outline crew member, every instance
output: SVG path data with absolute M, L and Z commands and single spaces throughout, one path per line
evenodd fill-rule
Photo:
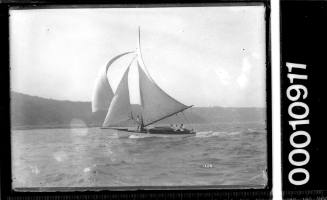
M 138 114 L 136 119 L 137 125 L 137 129 L 139 132 L 141 127 L 140 126 L 140 123 L 141 125 L 139 116 Z
M 180 128 L 179 130 L 183 131 L 184 129 L 184 125 L 182 124 L 181 123 Z

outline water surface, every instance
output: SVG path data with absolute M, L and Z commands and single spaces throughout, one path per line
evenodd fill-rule
M 208 185 L 225 186 L 241 185 L 246 186 L 256 185 L 261 188 L 266 184 L 267 180 L 265 171 L 267 167 L 267 146 L 265 124 L 257 123 L 228 123 L 224 124 L 186 125 L 197 130 L 197 134 L 190 136 L 162 136 L 133 134 L 125 136 L 114 130 L 93 128 L 12 130 L 12 149 L 13 187 L 17 188 L 34 187 L 110 187 L 133 186 L 204 186 Z

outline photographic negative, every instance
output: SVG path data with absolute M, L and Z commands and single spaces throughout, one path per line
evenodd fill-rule
M 244 5 L 238 6 L 225 4 L 220 6 L 143 7 L 21 9 L 10 9 L 10 48 L 12 179 L 13 188 L 18 191 L 26 191 L 44 188 L 57 191 L 61 188 L 101 188 L 114 189 L 185 188 L 264 189 L 268 182 L 268 158 L 267 89 L 267 76 L 266 7 L 262 4 Z

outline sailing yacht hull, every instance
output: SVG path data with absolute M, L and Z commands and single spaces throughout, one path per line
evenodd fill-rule
M 192 130 L 184 129 L 178 129 L 176 130 L 172 128 L 168 127 L 157 127 L 145 129 L 142 131 L 136 129 L 120 128 L 105 127 L 101 127 L 101 129 L 109 129 L 116 130 L 120 132 L 131 133 L 149 134 L 160 135 L 192 135 L 196 134 L 196 132 Z
M 159 134 L 176 135 L 182 135 L 195 134 L 195 131 L 186 129 L 176 129 L 169 127 L 156 127 L 148 129 L 148 133 L 153 134 Z

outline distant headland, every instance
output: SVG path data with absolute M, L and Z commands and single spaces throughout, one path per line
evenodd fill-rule
M 11 92 L 11 125 L 12 129 L 22 129 L 45 128 L 59 128 L 80 127 L 92 127 L 101 126 L 106 113 L 102 112 L 92 113 L 90 102 L 79 102 L 49 99 L 35 96 L 28 95 L 16 92 Z M 197 124 L 238 122 L 242 123 L 249 122 L 255 122 L 264 123 L 266 119 L 266 108 L 248 107 L 193 107 L 180 114 L 172 116 L 162 121 L 161 124 L 178 123 L 193 123 Z M 132 105 L 137 109 L 138 105 Z

